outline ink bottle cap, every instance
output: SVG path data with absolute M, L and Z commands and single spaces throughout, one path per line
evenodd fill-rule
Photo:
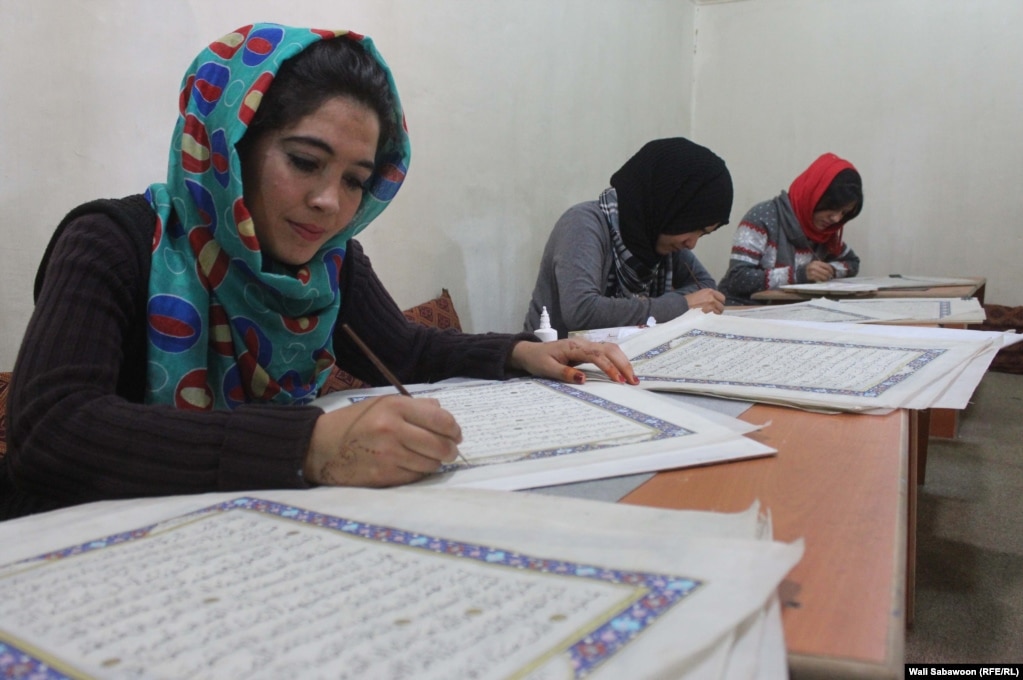
M 541 311 L 539 327 L 533 333 L 543 342 L 557 341 L 558 337 L 557 331 L 551 327 L 549 315 L 545 305 Z

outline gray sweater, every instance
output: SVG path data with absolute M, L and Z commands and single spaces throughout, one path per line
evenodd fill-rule
M 611 236 L 597 201 L 588 201 L 574 206 L 564 213 L 555 225 L 546 245 L 524 324 L 524 330 L 532 331 L 539 327 L 541 308 L 546 306 L 553 326 L 561 339 L 572 331 L 642 324 L 652 315 L 658 322 L 669 321 L 689 310 L 684 296 L 703 288 L 716 288 L 714 279 L 688 249 L 672 254 L 674 290 L 655 298 L 641 297 L 624 298 L 606 297 L 605 290 L 613 262 Z M 695 282 L 689 268 L 697 278 Z
M 733 240 L 729 267 L 719 284 L 719 290 L 726 295 L 726 305 L 747 305 L 758 304 L 750 297 L 756 292 L 778 288 L 783 285 L 809 282 L 806 272 L 807 265 L 815 259 L 826 262 L 834 268 L 836 278 L 854 277 L 859 273 L 860 259 L 844 241 L 839 255 L 830 254 L 825 245 L 811 242 L 801 231 L 786 192 L 782 192 L 777 198 L 759 203 L 749 210 L 737 228 Z

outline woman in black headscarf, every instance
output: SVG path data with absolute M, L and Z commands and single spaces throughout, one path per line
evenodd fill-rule
M 725 298 L 716 290 L 715 281 L 691 252 L 700 237 L 728 222 L 733 196 L 731 178 L 723 160 L 708 149 L 680 137 L 649 141 L 611 177 L 611 185 L 595 200 L 572 206 L 557 222 L 547 242 L 525 322 L 527 332 L 538 329 L 542 308 L 547 307 L 552 327 L 564 338 L 570 331 L 643 324 L 650 316 L 662 323 L 695 308 L 720 314 Z

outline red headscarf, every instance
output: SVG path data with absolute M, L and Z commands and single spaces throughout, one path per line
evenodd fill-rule
M 791 184 L 788 194 L 792 207 L 804 234 L 812 241 L 818 243 L 826 243 L 829 252 L 834 255 L 841 252 L 843 226 L 847 220 L 845 219 L 822 232 L 813 228 L 813 212 L 821 198 L 839 172 L 846 169 L 856 170 L 852 164 L 832 153 L 825 153 L 819 157 L 801 174 Z

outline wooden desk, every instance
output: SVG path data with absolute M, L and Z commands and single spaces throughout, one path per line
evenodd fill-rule
M 751 423 L 772 423 L 752 436 L 779 451 L 776 456 L 659 473 L 625 497 L 622 502 L 656 507 L 734 512 L 746 509 L 758 498 L 771 513 L 775 538 L 785 541 L 805 539 L 805 555 L 780 588 L 790 668 L 793 678 L 902 678 L 906 611 L 912 612 L 915 529 L 917 420 L 915 413 L 899 410 L 886 416 L 822 415 L 773 406 L 755 405 L 741 417 Z
M 855 297 L 855 299 L 914 297 L 925 298 L 961 298 L 976 297 L 983 306 L 986 281 L 986 277 L 958 277 L 972 279 L 975 283 L 968 285 L 946 286 L 935 286 L 924 288 L 899 288 L 879 290 L 871 293 L 856 294 L 855 296 L 840 296 L 844 298 Z M 799 302 L 818 297 L 829 297 L 828 293 L 813 294 L 776 289 L 756 292 L 750 297 L 756 301 L 768 304 Z

